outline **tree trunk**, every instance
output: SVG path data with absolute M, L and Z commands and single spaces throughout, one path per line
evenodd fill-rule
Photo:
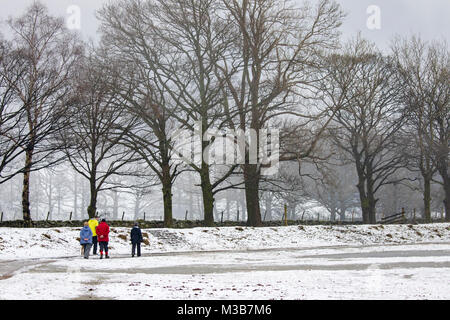
M 373 185 L 370 178 L 366 180 L 364 177 L 359 177 L 359 181 L 357 187 L 359 192 L 361 204 L 363 223 L 366 224 L 376 224 L 376 206 L 377 200 L 374 195 L 373 189 Z M 366 189 L 366 184 L 367 186 L 367 192 Z
M 447 157 L 444 156 L 439 162 L 438 166 L 438 170 L 441 176 L 443 181 L 444 195 L 445 197 L 443 203 L 444 201 L 445 215 L 445 220 L 450 223 L 450 178 L 448 174 L 448 164 Z
M 162 171 L 163 175 L 162 176 L 163 193 L 164 211 L 164 226 L 170 229 L 173 225 L 173 209 L 172 196 L 173 198 L 172 191 L 172 181 L 170 173 L 170 166 L 167 164 L 163 166 Z
M 163 186 L 163 192 L 164 212 L 164 227 L 169 228 L 173 227 L 173 219 L 172 206 L 173 208 L 172 199 L 172 186 L 168 184 Z
M 369 201 L 366 194 L 365 187 L 365 181 L 364 179 L 360 177 L 359 180 L 357 187 L 359 192 L 362 215 L 363 223 L 368 224 L 369 224 Z
M 97 206 L 96 208 L 97 202 L 98 191 L 96 187 L 95 178 L 91 178 L 90 181 L 90 200 L 89 205 L 87 210 L 89 218 L 91 219 L 91 218 L 95 217 L 97 210 Z
M 424 203 L 424 214 L 423 216 L 426 222 L 431 222 L 431 178 L 428 174 L 423 176 L 424 180 L 424 190 L 423 194 L 424 198 L 423 197 Z
M 450 222 L 450 180 L 447 175 L 447 177 L 444 181 L 444 185 L 445 197 L 444 201 L 445 211 L 445 218 L 446 222 Z
M 200 174 L 201 180 L 201 186 L 203 199 L 204 217 L 204 225 L 210 227 L 214 226 L 214 197 L 211 182 L 210 180 L 209 167 L 206 163 L 203 162 Z
M 260 179 L 259 170 L 256 165 L 249 164 L 245 164 L 244 167 L 245 191 L 245 195 L 247 207 L 247 217 L 248 215 L 247 224 L 249 226 L 258 227 L 262 226 L 260 206 L 259 199 L 259 181 Z
M 377 223 L 376 218 L 376 200 L 372 195 L 370 196 L 369 197 L 369 223 L 371 224 L 375 224 Z
M 330 221 L 334 222 L 335 220 L 336 222 L 336 207 L 334 205 L 331 207 L 330 214 Z
M 32 223 L 30 207 L 30 178 L 32 162 L 33 154 L 33 148 L 26 151 L 25 166 L 24 174 L 23 179 L 22 202 L 22 206 L 24 225 L 28 227 L 32 227 Z

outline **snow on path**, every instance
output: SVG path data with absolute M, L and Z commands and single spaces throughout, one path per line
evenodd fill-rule
M 258 250 L 247 252 L 208 252 L 156 254 L 141 258 L 115 257 L 109 260 L 100 260 L 96 258 L 85 260 L 80 257 L 54 260 L 31 267 L 16 273 L 13 277 L 0 281 L 0 299 L 194 299 L 386 299 L 450 299 L 450 242 L 434 244 L 362 246 L 358 248 L 353 246 L 341 246 L 333 248 L 323 248 L 268 250 Z

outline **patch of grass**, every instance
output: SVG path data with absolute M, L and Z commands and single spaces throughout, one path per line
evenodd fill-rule
M 127 241 L 127 235 L 121 234 L 117 236 L 119 237 L 119 238 L 125 241 Z

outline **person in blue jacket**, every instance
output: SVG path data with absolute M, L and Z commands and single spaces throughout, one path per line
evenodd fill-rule
M 89 255 L 93 240 L 93 234 L 88 222 L 85 222 L 83 227 L 80 232 L 80 243 L 82 246 L 84 250 L 84 259 L 89 259 Z
M 132 254 L 132 257 L 136 256 L 135 255 L 136 249 L 137 247 L 137 256 L 140 257 L 141 255 L 141 243 L 143 240 L 143 238 L 141 230 L 139 227 L 138 223 L 135 223 L 135 224 L 131 231 Z

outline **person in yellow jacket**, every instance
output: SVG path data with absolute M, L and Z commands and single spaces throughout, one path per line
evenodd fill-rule
M 97 253 L 97 243 L 98 245 L 96 229 L 99 224 L 98 219 L 100 217 L 96 216 L 93 218 L 92 218 L 88 221 L 89 227 L 91 230 L 93 235 L 92 239 L 93 247 L 93 255 L 96 255 Z

